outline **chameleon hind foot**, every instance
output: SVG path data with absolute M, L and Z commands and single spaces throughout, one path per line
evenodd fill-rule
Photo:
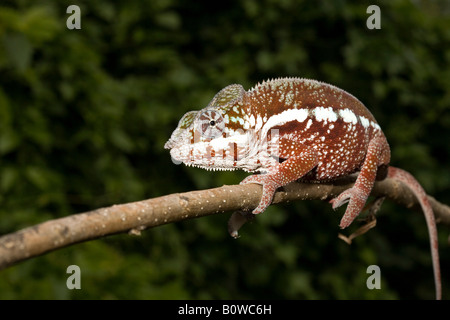
M 363 209 L 366 202 L 368 195 L 358 188 L 353 187 L 348 189 L 343 192 L 337 197 L 331 200 L 330 201 L 334 210 L 346 203 L 348 204 L 346 211 L 340 222 L 340 228 L 344 229 L 349 226 L 360 213 Z

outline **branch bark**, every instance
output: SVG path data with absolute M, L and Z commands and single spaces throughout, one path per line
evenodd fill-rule
M 113 234 L 128 232 L 132 234 L 138 234 L 144 229 L 158 226 L 169 223 L 242 209 L 251 209 L 257 206 L 261 196 L 262 187 L 254 184 L 234 185 L 205 190 L 174 194 L 132 203 L 116 205 L 49 221 L 14 232 L 0 237 L 0 270 L 20 262 L 57 249 L 81 242 L 95 239 Z M 275 194 L 273 204 L 289 201 L 318 199 L 324 200 L 333 198 L 353 185 L 354 179 L 343 179 L 331 184 L 325 184 L 291 183 Z M 420 208 L 415 197 L 408 188 L 400 182 L 390 179 L 376 182 L 371 195 L 378 196 L 383 196 L 409 208 Z M 450 226 L 450 207 L 439 202 L 429 196 L 437 222 L 445 225 Z

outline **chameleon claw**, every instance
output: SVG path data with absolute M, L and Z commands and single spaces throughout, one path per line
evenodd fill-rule
M 258 205 L 252 212 L 255 215 L 259 214 L 265 211 L 270 204 L 272 203 L 273 197 L 277 188 L 281 186 L 274 181 L 270 176 L 264 175 L 252 175 L 247 177 L 239 183 L 242 185 L 251 183 L 262 185 L 263 189 L 261 199 Z
M 345 204 L 351 201 L 352 199 L 358 191 L 356 190 L 352 190 L 355 188 L 351 188 L 344 191 L 338 196 L 329 201 L 332 205 L 332 208 L 335 210 Z
M 330 201 L 334 210 L 346 203 L 348 203 L 348 205 L 345 213 L 341 220 L 340 224 L 340 228 L 343 229 L 349 226 L 360 213 L 365 205 L 367 198 L 362 190 L 357 188 L 353 187 L 343 192 L 337 197 L 331 200 Z
M 277 184 L 270 181 L 271 182 L 265 182 L 263 185 L 263 190 L 261 199 L 258 205 L 252 212 L 254 215 L 259 214 L 263 212 L 271 205 L 274 195 L 276 191 L 279 186 Z
M 345 204 L 349 202 L 350 201 L 350 197 L 342 197 L 342 198 L 339 196 L 329 201 L 332 205 L 332 209 L 335 210 Z

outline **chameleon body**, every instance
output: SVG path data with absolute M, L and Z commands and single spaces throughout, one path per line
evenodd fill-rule
M 255 174 L 244 179 L 241 184 L 254 183 L 262 185 L 263 191 L 259 205 L 253 211 L 254 215 L 263 212 L 271 203 L 276 189 L 296 180 L 315 182 L 328 181 L 357 172 L 358 176 L 354 186 L 330 201 L 334 209 L 348 203 L 345 213 L 340 223 L 341 228 L 347 228 L 362 210 L 376 180 L 387 176 L 405 182 L 419 200 L 424 212 L 429 230 L 437 298 L 441 297 L 440 273 L 437 234 L 434 216 L 425 192 L 413 176 L 401 169 L 388 166 L 390 159 L 390 149 L 384 133 L 369 110 L 354 96 L 334 86 L 314 80 L 295 78 L 281 78 L 261 83 L 246 92 L 241 85 L 233 84 L 221 90 L 203 110 L 187 112 L 179 122 L 178 126 L 165 146 L 170 151 L 172 159 L 190 165 L 210 170 L 228 170 L 241 169 Z

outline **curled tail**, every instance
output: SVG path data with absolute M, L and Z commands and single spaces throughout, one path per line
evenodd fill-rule
M 414 177 L 408 172 L 398 168 L 389 166 L 388 177 L 405 183 L 412 191 L 418 200 L 422 208 L 426 221 L 429 234 L 430 243 L 433 267 L 436 292 L 436 299 L 441 300 L 441 278 L 438 247 L 438 237 L 436 223 L 432 209 L 425 191 Z

